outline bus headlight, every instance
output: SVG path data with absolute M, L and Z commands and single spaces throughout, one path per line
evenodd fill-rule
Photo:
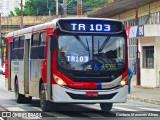
M 63 86 L 67 84 L 60 78 L 56 75 L 53 75 L 55 81 L 59 86 Z
M 121 87 L 122 86 L 128 85 L 128 78 L 127 77 L 123 79 L 122 79 L 120 83 Z
M 121 86 L 125 86 L 126 85 L 126 81 L 122 80 L 120 83 Z

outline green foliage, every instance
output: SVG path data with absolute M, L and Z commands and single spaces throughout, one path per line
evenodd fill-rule
M 103 9 L 104 4 L 108 2 L 108 0 L 84 0 L 87 2 L 83 2 L 83 14 L 87 14 L 95 12 L 101 9 L 102 7 Z
M 14 11 L 10 11 L 9 16 L 14 16 L 16 15 L 12 12 Z
M 56 13 L 56 4 L 55 0 L 34 0 L 28 0 L 25 5 L 24 7 L 23 14 L 25 16 L 38 16 L 49 15 L 49 10 L 51 11 L 51 15 L 55 15 Z M 94 12 L 102 8 L 107 1 L 113 1 L 111 0 L 82 0 L 83 4 L 82 5 L 83 14 L 88 14 L 92 12 Z M 67 3 L 69 3 L 67 7 L 67 14 L 70 15 L 76 15 L 77 13 L 77 1 L 75 0 L 67 0 Z M 60 4 L 59 5 L 59 14 L 62 15 L 63 13 L 63 9 L 62 4 L 63 6 L 63 0 L 58 0 Z M 19 16 L 20 14 L 20 9 L 16 8 L 15 10 L 16 16 Z M 48 1 L 48 5 L 47 2 L 47 1 Z M 12 15 L 14 14 L 9 14 Z
M 45 15 L 49 15 L 49 10 L 53 11 L 53 8 L 55 11 L 55 0 L 48 0 L 48 4 L 47 5 L 47 0 L 30 0 L 26 2 L 24 9 L 24 15 L 37 16 L 37 15 L 40 16 Z M 54 11 L 52 14 L 55 13 Z
M 19 8 L 15 8 L 15 10 L 16 16 L 20 16 L 21 14 L 21 10 Z

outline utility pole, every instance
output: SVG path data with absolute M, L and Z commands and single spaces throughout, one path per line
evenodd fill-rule
M 77 15 L 82 15 L 82 0 L 77 0 Z
M 67 1 L 65 0 L 63 0 L 63 16 L 64 18 L 67 17 Z
M 0 46 L 1 52 L 1 66 L 3 61 L 2 59 L 3 55 L 2 57 L 2 35 L 1 22 L 1 12 L 0 14 L 0 40 L 1 48 Z
M 1 12 L 0 14 L 0 42 L 1 40 Z
M 21 0 L 21 30 L 23 27 L 23 0 Z
M 49 9 L 49 16 L 51 16 L 51 12 L 48 5 L 48 3 L 49 5 L 48 0 L 47 1 L 47 9 Z
M 136 55 L 136 72 L 137 70 L 136 75 L 136 85 L 140 85 L 140 57 L 139 53 L 140 55 L 139 50 L 139 40 L 137 37 L 136 39 L 137 50 Z M 139 24 L 138 15 L 139 1 L 140 0 L 137 0 L 137 4 L 136 13 L 136 24 L 138 27 Z
M 58 0 L 56 0 L 56 16 L 58 19 L 58 13 L 59 15 L 58 11 L 59 13 L 58 8 Z

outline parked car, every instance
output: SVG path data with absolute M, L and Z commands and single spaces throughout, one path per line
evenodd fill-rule
M 5 75 L 5 65 L 4 63 L 2 67 L 0 67 L 0 73 L 4 75 Z

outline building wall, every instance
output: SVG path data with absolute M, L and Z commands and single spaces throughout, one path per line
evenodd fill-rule
M 149 4 L 138 8 L 138 17 L 144 16 L 147 15 L 151 15 L 152 14 L 160 11 L 160 0 L 156 2 L 154 2 Z M 129 11 L 128 11 L 118 15 L 111 17 L 111 18 L 115 19 L 119 19 L 125 21 L 132 20 L 130 19 L 135 19 L 136 15 L 136 9 L 134 9 Z
M 158 37 L 156 37 L 155 40 L 155 45 L 156 49 L 155 51 L 155 55 L 156 61 L 155 59 L 156 69 L 156 80 L 157 88 L 159 86 L 160 88 L 160 36 Z
M 140 38 L 140 45 L 141 49 L 142 49 L 142 46 L 147 46 L 154 45 L 154 69 L 148 68 L 144 68 L 142 67 L 143 55 L 143 51 L 141 50 L 140 57 L 141 59 L 140 63 L 141 75 L 140 82 L 141 80 L 141 86 L 150 87 L 160 87 L 160 47 L 160 37 L 156 37 L 159 36 L 160 36 L 160 31 L 156 28 L 160 28 L 159 26 L 160 24 L 160 0 L 155 2 L 154 2 L 138 8 L 138 25 L 139 25 L 149 24 L 147 29 L 147 25 L 146 28 L 148 31 L 147 35 L 149 36 L 147 37 Z M 136 26 L 136 11 L 137 9 L 133 9 L 112 17 L 111 18 L 115 19 L 119 19 L 123 21 L 124 21 L 125 27 L 132 26 Z M 134 53 L 135 58 L 130 56 L 129 57 L 129 67 L 133 68 L 134 59 L 136 59 L 136 54 L 137 50 L 135 50 L 135 43 L 130 41 L 136 41 L 136 39 L 134 38 L 128 40 L 130 43 L 128 47 L 129 47 L 129 55 L 131 54 L 133 55 Z M 150 29 L 149 30 L 149 25 L 151 25 L 152 24 L 156 24 Z M 157 36 L 155 37 L 150 37 L 152 36 Z
M 157 83 L 156 85 L 157 81 L 156 68 L 157 67 L 156 64 L 157 57 L 156 57 L 158 53 L 156 52 L 157 50 L 155 49 L 157 49 L 155 45 L 156 45 L 156 41 L 155 37 L 144 37 L 139 40 L 141 41 L 140 46 L 141 50 L 139 51 L 141 51 L 140 56 L 141 59 L 140 60 L 141 76 L 140 75 L 141 82 L 141 86 L 148 87 L 158 87 Z M 143 46 L 154 46 L 154 54 L 155 52 L 154 57 L 155 55 L 154 60 L 154 67 L 153 69 L 149 68 L 143 68 L 143 53 L 144 55 L 143 50 Z
M 0 11 L 2 12 L 2 16 L 8 16 L 11 10 L 12 11 L 14 12 L 15 8 L 20 8 L 20 6 L 21 0 L 0 0 Z M 23 5 L 24 5 L 27 0 L 23 0 Z M 2 9 L 2 10 L 1 11 L 1 9 Z
M 0 0 L 0 14 L 2 11 L 2 0 Z
M 9 0 L 9 11 L 14 11 L 12 12 L 16 13 L 14 12 L 15 8 L 20 8 L 20 0 Z
M 8 12 L 9 6 L 8 5 L 9 1 L 10 0 L 2 0 L 2 16 L 7 16 L 9 11 Z

